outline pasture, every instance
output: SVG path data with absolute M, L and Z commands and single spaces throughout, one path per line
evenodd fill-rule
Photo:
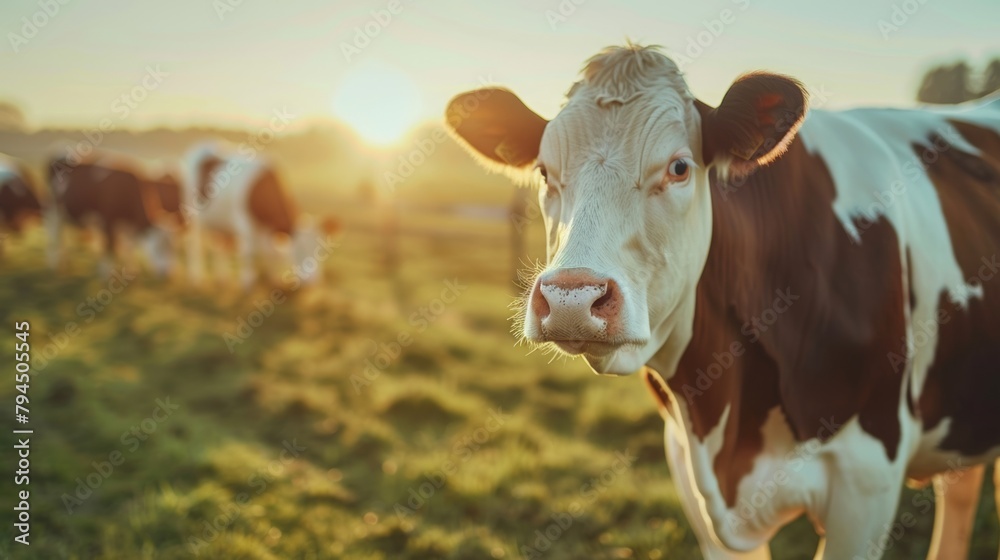
M 401 263 L 394 283 L 383 271 L 381 243 L 361 221 L 345 216 L 346 226 L 324 268 L 327 277 L 321 286 L 297 291 L 262 285 L 247 294 L 219 284 L 193 290 L 180 281 L 157 281 L 142 272 L 119 290 L 95 276 L 96 257 L 85 250 L 73 253 L 66 273 L 54 276 L 44 265 L 44 232 L 39 228 L 9 244 L 0 264 L 0 311 L 8 338 L 14 321 L 30 320 L 35 370 L 30 391 L 32 423 L 32 546 L 13 548 L 10 515 L 15 488 L 9 476 L 0 482 L 5 510 L 0 556 L 21 559 L 306 559 L 545 558 L 550 559 L 699 558 L 697 543 L 686 522 L 663 459 L 662 422 L 640 379 L 595 377 L 583 363 L 530 352 L 510 335 L 510 282 L 506 224 L 455 220 L 448 239 L 401 235 Z M 905 490 L 885 559 L 921 558 L 927 551 L 932 520 L 932 490 Z M 998 533 L 991 476 L 986 476 L 972 548 L 972 558 L 996 558 Z M 817 540 L 808 522 L 802 518 L 783 530 L 771 545 L 775 559 L 811 558 Z M 539 224 L 531 224 L 530 247 L 535 259 L 542 246 Z M 433 217 L 404 214 L 402 224 L 442 223 Z M 0 401 L 13 405 L 13 383 L 0 384 Z M 12 364 L 13 343 L 0 344 L 1 363 Z M 10 444 L 0 454 L 9 473 L 16 460 Z

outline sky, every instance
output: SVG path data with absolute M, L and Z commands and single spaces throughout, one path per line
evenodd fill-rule
M 966 58 L 978 66 L 1000 52 L 1000 2 L 994 0 L 847 0 L 823 2 L 792 0 L 633 0 L 517 0 L 486 2 L 451 0 L 356 0 L 352 1 L 276 0 L 38 0 L 0 3 L 0 76 L 0 99 L 19 104 L 33 127 L 96 127 L 106 119 L 121 127 L 185 126 L 195 124 L 262 123 L 281 113 L 283 121 L 307 122 L 314 117 L 334 117 L 346 122 L 374 143 L 391 142 L 416 123 L 439 117 L 451 95 L 486 84 L 508 86 L 544 117 L 553 117 L 585 60 L 604 47 L 626 41 L 660 45 L 682 62 L 690 88 L 701 100 L 717 104 L 734 78 L 745 71 L 765 69 L 799 77 L 830 108 L 864 105 L 911 105 L 922 73 L 929 65 Z

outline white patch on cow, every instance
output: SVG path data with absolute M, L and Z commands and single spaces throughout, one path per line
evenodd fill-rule
M 11 179 L 21 178 L 20 169 L 16 161 L 12 158 L 4 154 L 0 154 L 0 189 L 9 188 L 19 197 L 28 194 L 24 187 Z
M 727 548 L 739 551 L 750 551 L 765 545 L 780 527 L 802 512 L 822 478 L 814 464 L 804 461 L 798 469 L 790 469 L 787 457 L 798 447 L 819 450 L 820 444 L 814 439 L 796 446 L 782 414 L 778 408 L 772 410 L 762 431 L 765 435 L 765 447 L 755 461 L 752 471 L 740 481 L 737 493 L 736 506 L 731 508 L 726 504 L 715 470 L 715 460 L 722 446 L 731 408 L 728 404 L 718 423 L 701 442 L 688 433 L 687 442 L 690 471 L 699 493 L 702 517 L 709 520 L 715 537 Z M 773 482 L 778 471 L 787 473 L 779 489 L 777 483 L 773 492 L 763 485 Z M 684 425 L 690 425 L 685 403 L 679 403 L 685 415 Z
M 19 166 L 17 160 L 13 157 L 6 154 L 0 153 L 0 178 L 4 178 L 7 175 L 18 175 Z
M 979 150 L 965 140 L 948 120 L 962 121 L 1000 131 L 1000 99 L 990 102 L 969 104 L 949 109 L 941 108 L 922 110 L 860 109 L 840 112 L 812 111 L 798 133 L 806 149 L 822 158 L 831 173 L 837 193 L 833 209 L 848 233 L 859 243 L 864 243 L 864 230 L 857 227 L 856 220 L 866 223 L 885 216 L 898 235 L 901 255 L 910 250 L 913 286 L 909 287 L 915 296 L 917 304 L 908 322 L 906 346 L 913 364 L 911 389 L 914 400 L 920 396 L 937 344 L 937 318 L 940 293 L 946 293 L 953 304 L 965 307 L 971 297 L 982 297 L 982 287 L 964 277 L 955 256 L 945 218 L 935 188 L 926 172 L 925 164 L 913 149 L 914 144 L 928 146 L 933 134 L 947 141 L 947 146 L 931 147 L 940 158 L 944 150 L 958 150 L 971 154 L 979 154 Z M 915 328 L 922 328 L 929 339 L 926 344 L 913 344 Z
M 677 488 L 682 508 L 696 536 L 703 555 L 706 560 L 770 560 L 770 550 L 766 543 L 751 552 L 735 552 L 727 548 L 720 542 L 703 511 L 704 502 L 701 498 L 701 494 L 691 473 L 691 464 L 688 451 L 686 431 L 672 416 L 667 416 L 664 434 L 666 457 L 674 483 Z
M 824 558 L 848 558 L 846 551 L 864 556 L 869 545 L 877 542 L 894 514 L 908 454 L 902 450 L 910 448 L 919 437 L 919 424 L 907 415 L 904 403 L 897 411 L 904 422 L 899 451 L 894 462 L 888 460 L 883 443 L 863 430 L 857 417 L 853 417 L 839 427 L 836 435 L 823 442 L 820 436 L 827 437 L 841 420 L 832 418 L 828 431 L 808 440 L 796 442 L 779 407 L 772 408 L 762 429 L 763 447 L 755 458 L 752 468 L 739 482 L 733 508 L 727 505 L 715 470 L 718 454 L 723 444 L 732 409 L 728 404 L 719 421 L 701 441 L 683 427 L 691 425 L 686 401 L 676 399 L 678 419 L 668 416 L 665 435 L 671 469 L 681 488 L 681 498 L 695 501 L 684 506 L 690 517 L 699 517 L 706 522 L 711 538 L 709 550 L 717 543 L 729 550 L 752 551 L 765 547 L 780 527 L 806 512 L 821 530 L 833 530 L 841 542 L 827 544 Z M 680 456 L 688 462 L 684 465 L 675 465 Z M 706 548 L 705 539 L 699 533 L 699 542 Z M 688 497 L 684 485 L 689 485 L 692 491 Z M 691 521 L 696 525 L 704 522 L 696 518 Z

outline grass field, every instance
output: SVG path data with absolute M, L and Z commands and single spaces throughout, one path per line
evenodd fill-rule
M 663 458 L 662 423 L 639 378 L 597 378 L 580 362 L 555 359 L 516 345 L 507 320 L 511 295 L 506 238 L 499 234 L 495 244 L 405 240 L 403 267 L 394 289 L 380 267 L 378 244 L 348 227 L 326 268 L 324 286 L 273 295 L 266 286 L 246 295 L 223 285 L 197 290 L 140 275 L 121 290 L 95 277 L 93 255 L 74 254 L 66 274 L 55 276 L 44 268 L 41 230 L 13 243 L 0 262 L 0 312 L 8 342 L 0 342 L 0 363 L 12 365 L 13 321 L 30 320 L 36 367 L 31 386 L 31 547 L 12 544 L 13 473 L 15 460 L 9 434 L 2 446 L 0 557 L 24 559 L 278 559 L 548 558 L 552 559 L 699 558 L 696 542 L 684 518 Z M 919 519 L 889 551 L 886 558 L 922 558 L 928 545 L 932 513 L 914 505 L 933 494 L 907 490 L 900 509 Z M 811 558 L 817 540 L 810 525 L 801 519 L 781 532 L 772 546 L 775 559 Z M 986 485 L 974 539 L 974 558 L 996 558 L 998 531 L 991 486 Z M 0 392 L 7 435 L 13 424 L 14 378 L 6 374 Z

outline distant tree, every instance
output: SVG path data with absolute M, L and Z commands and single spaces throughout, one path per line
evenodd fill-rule
M 991 61 L 984 72 L 982 87 L 980 91 L 980 96 L 984 96 L 1000 90 L 1000 58 L 996 58 Z
M 27 128 L 27 122 L 23 112 L 17 105 L 7 102 L 0 101 L 0 130 L 13 130 L 22 131 Z
M 959 103 L 979 98 L 994 92 L 1000 89 L 1000 58 L 992 59 L 983 72 L 980 88 L 975 89 L 970 85 L 972 73 L 970 66 L 964 61 L 948 65 L 942 65 L 932 68 L 925 73 L 917 94 L 917 100 L 926 103 L 950 104 Z
M 975 97 L 969 89 L 969 79 L 970 69 L 967 63 L 960 62 L 952 65 L 944 65 L 933 68 L 926 73 L 924 77 L 917 95 L 918 101 L 928 103 L 949 104 L 960 103 Z

